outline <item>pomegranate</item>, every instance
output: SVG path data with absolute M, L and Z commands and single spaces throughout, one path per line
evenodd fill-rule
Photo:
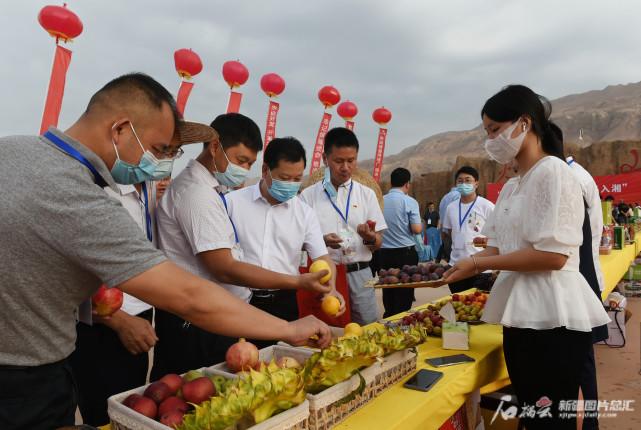
M 257 347 L 243 338 L 240 338 L 238 342 L 229 347 L 226 353 L 226 366 L 233 372 L 238 372 L 245 369 L 253 368 L 259 361 L 259 353 Z
M 123 303 L 123 295 L 122 291 L 116 288 L 109 288 L 102 284 L 92 298 L 93 311 L 99 316 L 104 317 L 112 316 L 111 315 L 120 309 Z

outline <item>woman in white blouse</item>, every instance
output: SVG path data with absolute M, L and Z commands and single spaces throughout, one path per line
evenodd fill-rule
M 445 281 L 454 282 L 488 270 L 501 270 L 484 310 L 483 321 L 504 325 L 504 353 L 509 374 L 524 416 L 527 429 L 576 429 L 576 418 L 563 416 L 560 403 L 578 399 L 581 369 L 591 347 L 591 329 L 610 321 L 602 305 L 579 271 L 579 248 L 581 244 L 584 209 L 581 188 L 563 159 L 563 144 L 553 131 L 556 126 L 548 119 L 552 108 L 548 101 L 525 86 L 513 85 L 505 88 L 488 100 L 482 110 L 483 124 L 488 136 L 485 147 L 490 157 L 501 164 L 517 163 L 520 176 L 501 192 L 495 209 L 482 231 L 489 238 L 486 250 L 459 262 L 445 274 Z

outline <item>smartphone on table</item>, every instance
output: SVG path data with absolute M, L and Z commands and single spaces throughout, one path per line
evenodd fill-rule
M 449 366 L 466 363 L 473 362 L 475 361 L 475 359 L 464 354 L 459 354 L 455 355 L 445 356 L 426 359 L 425 362 L 434 367 L 442 367 Z
M 403 386 L 407 388 L 425 392 L 432 388 L 436 383 L 444 374 L 441 372 L 424 369 L 420 369 L 419 371 L 415 373 L 412 377 L 405 382 Z

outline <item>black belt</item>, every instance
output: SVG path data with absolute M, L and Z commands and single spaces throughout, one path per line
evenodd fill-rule
M 349 273 L 362 270 L 365 269 L 369 269 L 369 262 L 357 262 L 353 263 L 350 263 L 345 265 L 346 268 L 346 272 Z

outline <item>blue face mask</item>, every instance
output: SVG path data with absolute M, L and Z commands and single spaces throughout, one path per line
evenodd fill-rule
M 331 182 L 331 175 L 329 167 L 325 167 L 325 173 L 323 181 L 323 186 L 325 190 L 328 194 L 330 198 L 330 199 L 335 201 L 337 196 L 337 191 Z
M 144 182 L 150 180 L 158 180 L 171 175 L 174 159 L 169 159 L 159 160 L 149 151 L 144 149 L 132 124 L 133 123 L 129 123 L 135 138 L 143 151 L 143 154 L 137 166 L 120 159 L 118 151 L 114 141 L 112 141 L 116 154 L 117 158 L 111 170 L 112 177 L 117 183 L 125 185 L 130 185 Z
M 225 152 L 221 146 L 221 149 L 228 163 L 227 167 L 225 172 L 221 172 L 217 171 L 213 173 L 215 177 L 221 184 L 231 188 L 239 187 L 245 180 L 249 173 L 249 170 L 235 164 L 230 161 Z M 214 157 L 214 166 L 218 171 L 215 161 Z
M 471 194 L 475 192 L 475 188 L 473 184 L 461 183 L 463 184 L 457 184 L 457 189 L 461 195 L 466 196 Z
M 272 185 L 268 189 L 269 194 L 275 199 L 282 203 L 287 201 L 291 199 L 297 195 L 299 190 L 301 186 L 301 182 L 292 182 L 288 181 L 276 180 L 271 177 L 271 170 L 270 172 L 270 176 L 272 180 Z

